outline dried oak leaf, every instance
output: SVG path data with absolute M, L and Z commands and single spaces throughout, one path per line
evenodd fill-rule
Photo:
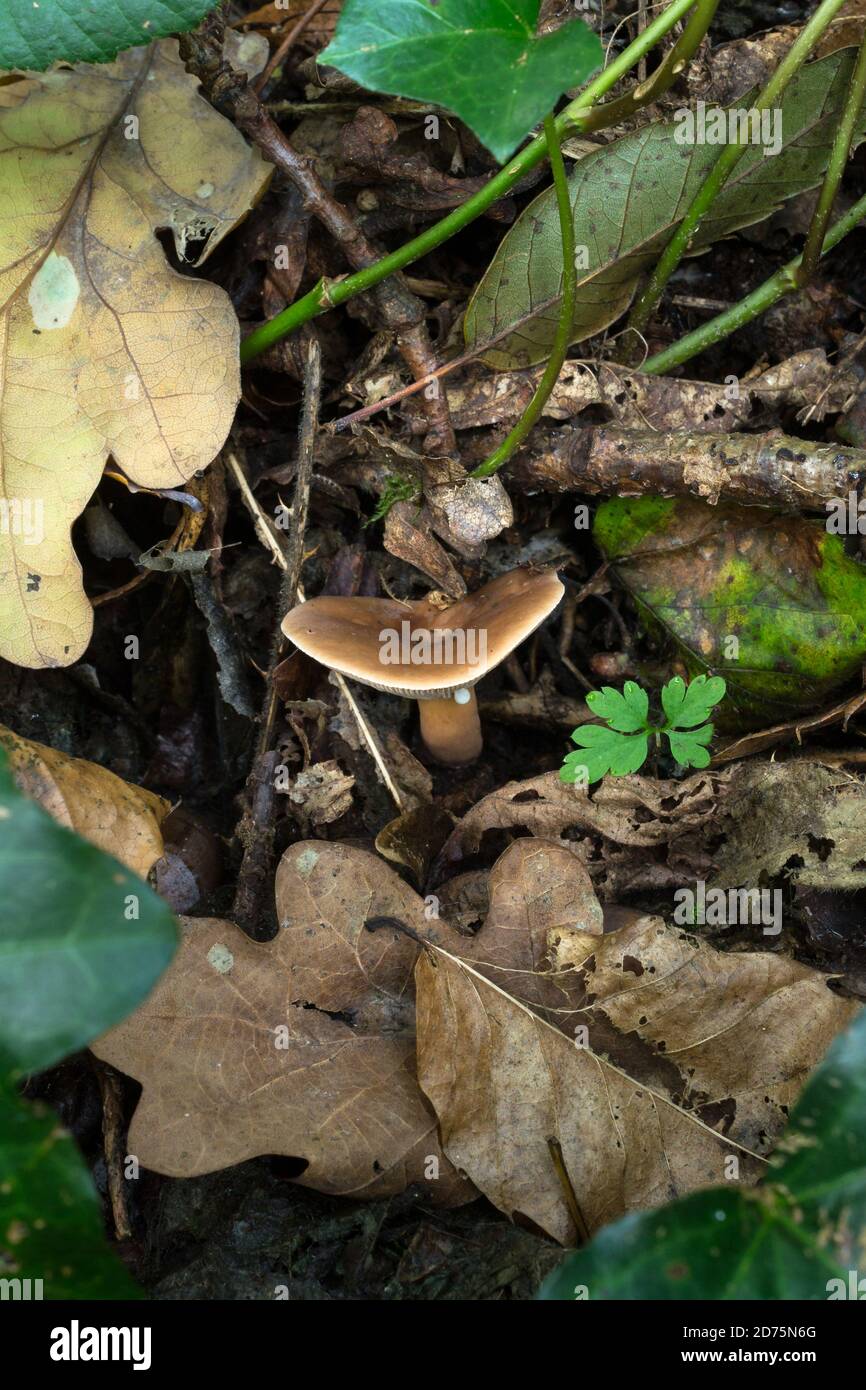
M 686 1192 L 732 1178 L 754 1181 L 784 1126 L 787 1110 L 836 1033 L 848 1023 L 858 1007 L 835 996 L 819 973 L 779 955 L 722 953 L 658 919 L 624 911 L 621 926 L 602 936 L 598 905 L 588 879 L 566 847 L 526 839 L 513 845 L 494 867 L 490 914 L 468 951 L 428 948 L 416 964 L 419 1079 L 439 1118 L 443 1147 L 450 1158 L 492 1202 L 511 1217 L 524 1217 L 565 1245 L 632 1210 L 660 1205 Z
M 441 853 L 440 864 L 454 865 L 478 851 L 485 832 L 520 828 L 540 836 L 559 836 L 576 829 L 618 844 L 647 848 L 666 844 L 693 829 L 711 821 L 717 810 L 719 789 L 732 773 L 702 772 L 678 781 L 633 776 L 607 779 L 594 788 L 563 784 L 557 772 L 507 784 L 482 798 L 458 823 Z
M 4 726 L 0 726 L 0 743 L 8 756 L 12 775 L 20 791 L 35 801 L 59 823 L 73 830 L 144 878 L 163 854 L 164 845 L 160 827 L 170 810 L 169 802 L 143 788 L 128 783 L 103 767 L 20 737 Z
M 129 1147 L 145 1167 L 174 1176 L 196 1176 L 263 1154 L 284 1154 L 306 1162 L 299 1183 L 333 1194 L 372 1197 L 396 1194 L 412 1183 L 424 1183 L 435 1200 L 445 1203 L 466 1199 L 473 1191 L 441 1154 L 434 1117 L 418 1086 L 415 1072 L 413 969 L 420 945 L 404 933 L 365 928 L 370 917 L 398 918 L 417 934 L 454 944 L 454 934 L 425 920 L 422 900 L 373 854 L 351 847 L 310 840 L 290 847 L 278 867 L 276 893 L 280 931 L 271 943 L 255 943 L 229 921 L 182 918 L 182 941 L 174 960 L 147 1002 L 92 1046 L 97 1055 L 143 1083 L 143 1094 L 129 1131 Z
M 115 63 L 64 68 L 5 82 L 0 110 L 0 501 L 8 520 L 0 546 L 0 656 L 27 667 L 67 665 L 78 659 L 89 641 L 92 619 L 69 529 L 95 489 L 109 453 L 136 485 L 175 488 L 210 462 L 224 442 L 239 398 L 238 323 L 223 289 L 170 268 L 155 232 L 170 230 L 178 258 L 197 267 L 257 200 L 272 170 L 198 93 L 196 82 L 185 73 L 173 39 L 123 53 Z

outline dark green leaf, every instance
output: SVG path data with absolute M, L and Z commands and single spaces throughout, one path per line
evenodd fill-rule
M 37 805 L 19 794 L 9 773 L 5 753 L 0 750 L 0 1071 L 34 1071 L 48 1066 L 121 1020 L 145 997 L 174 954 L 177 937 L 172 913 L 144 882 L 116 860 L 58 824 Z
M 345 0 L 332 44 L 321 53 L 319 61 L 333 66 L 368 88 L 447 107 L 465 122 L 500 161 L 504 161 L 554 105 L 565 90 L 581 85 L 601 63 L 603 52 L 599 38 L 579 19 L 572 20 L 550 33 L 535 36 L 540 0 L 376 0 Z
M 215 0 L 122 0 L 56 0 L 4 0 L 0 9 L 0 69 L 27 69 L 43 71 L 56 61 L 100 63 L 110 61 L 122 50 L 149 43 L 156 38 L 190 29 L 214 6 Z
M 0 1081 L 0 1278 L 43 1280 L 41 1290 L 31 1282 L 30 1297 L 93 1299 L 130 1299 L 142 1296 L 124 1267 L 106 1244 L 101 1206 L 80 1152 L 53 1112 L 38 1102 L 24 1102 Z
M 773 1162 L 773 1175 L 755 1189 L 715 1188 L 694 1194 L 657 1211 L 630 1215 L 603 1230 L 587 1248 L 569 1257 L 540 1290 L 540 1299 L 717 1300 L 739 1299 L 820 1301 L 866 1297 L 866 1283 L 859 1285 L 866 1226 L 866 1012 L 862 1010 L 851 1027 L 836 1040 L 803 1092 Z
M 718 144 L 678 144 L 676 123 L 650 124 L 580 160 L 569 180 L 578 256 L 585 252 L 586 268 L 580 266 L 572 342 L 579 342 L 609 326 L 628 308 L 641 275 L 651 267 L 721 152 Z M 692 240 L 695 251 L 736 230 L 765 218 L 788 199 L 816 185 L 823 176 L 840 114 L 849 89 L 854 53 L 848 49 L 807 65 L 790 83 L 781 102 L 782 149 L 769 159 L 758 145 L 749 147 Z M 465 334 L 469 348 L 496 342 L 483 356 L 492 367 L 523 367 L 549 357 L 556 330 L 562 286 L 561 238 L 555 193 L 552 187 L 532 201 L 505 236 L 466 313 Z M 859 143 L 866 128 L 866 110 L 858 118 L 855 143 Z M 737 105 L 748 109 L 748 95 Z

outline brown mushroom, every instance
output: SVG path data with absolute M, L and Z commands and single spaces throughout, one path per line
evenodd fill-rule
M 444 610 L 427 599 L 405 603 L 390 599 L 324 596 L 299 604 L 283 619 L 282 631 L 301 650 L 320 663 L 377 690 L 418 699 L 422 740 L 431 754 L 444 764 L 459 765 L 477 758 L 483 745 L 474 685 L 538 627 L 557 605 L 565 589 L 555 572 L 518 569 L 506 573 Z

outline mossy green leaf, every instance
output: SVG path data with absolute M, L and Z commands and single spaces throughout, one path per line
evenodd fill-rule
M 723 675 L 728 693 L 718 712 L 726 724 L 788 718 L 817 708 L 829 693 L 857 674 L 866 656 L 866 568 L 846 552 L 843 541 L 818 522 L 799 517 L 775 515 L 763 509 L 708 505 L 690 499 L 616 498 L 603 503 L 596 515 L 594 537 L 618 578 L 631 594 L 644 627 L 674 648 L 692 674 Z

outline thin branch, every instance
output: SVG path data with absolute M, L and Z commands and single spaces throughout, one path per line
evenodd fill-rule
M 270 57 L 264 69 L 254 83 L 254 89 L 258 95 L 263 91 L 272 74 L 284 61 L 290 49 L 310 22 L 324 7 L 328 0 L 315 0 L 312 4 L 295 24 Z
M 245 810 L 235 833 L 244 850 L 233 903 L 233 920 L 252 934 L 259 934 L 265 896 L 272 868 L 276 803 L 274 733 L 279 704 L 274 675 L 285 646 L 280 624 L 286 611 L 293 605 L 302 567 L 321 390 L 321 357 L 318 343 L 312 336 L 308 342 L 304 366 L 304 393 L 293 504 L 293 529 L 286 553 L 279 545 L 253 494 L 236 456 L 228 454 L 229 468 L 239 485 L 243 499 L 251 512 L 258 537 L 269 547 L 283 574 L 276 610 L 276 620 L 256 748 L 245 789 Z
M 348 210 L 328 190 L 317 173 L 314 160 L 296 150 L 249 86 L 246 75 L 236 71 L 223 59 L 224 22 L 218 13 L 211 13 L 196 30 L 180 37 L 180 52 L 187 69 L 199 79 L 212 104 L 227 116 L 298 189 L 307 209 L 322 223 L 340 246 L 349 264 L 358 269 L 370 268 L 380 260 L 380 251 L 369 241 Z M 371 289 L 371 298 L 382 325 L 395 334 L 397 346 L 414 375 L 426 375 L 437 365 L 425 326 L 426 308 L 400 277 Z M 456 454 L 456 444 L 448 415 L 447 398 L 440 395 L 424 400 L 432 424 L 427 443 L 430 452 Z

